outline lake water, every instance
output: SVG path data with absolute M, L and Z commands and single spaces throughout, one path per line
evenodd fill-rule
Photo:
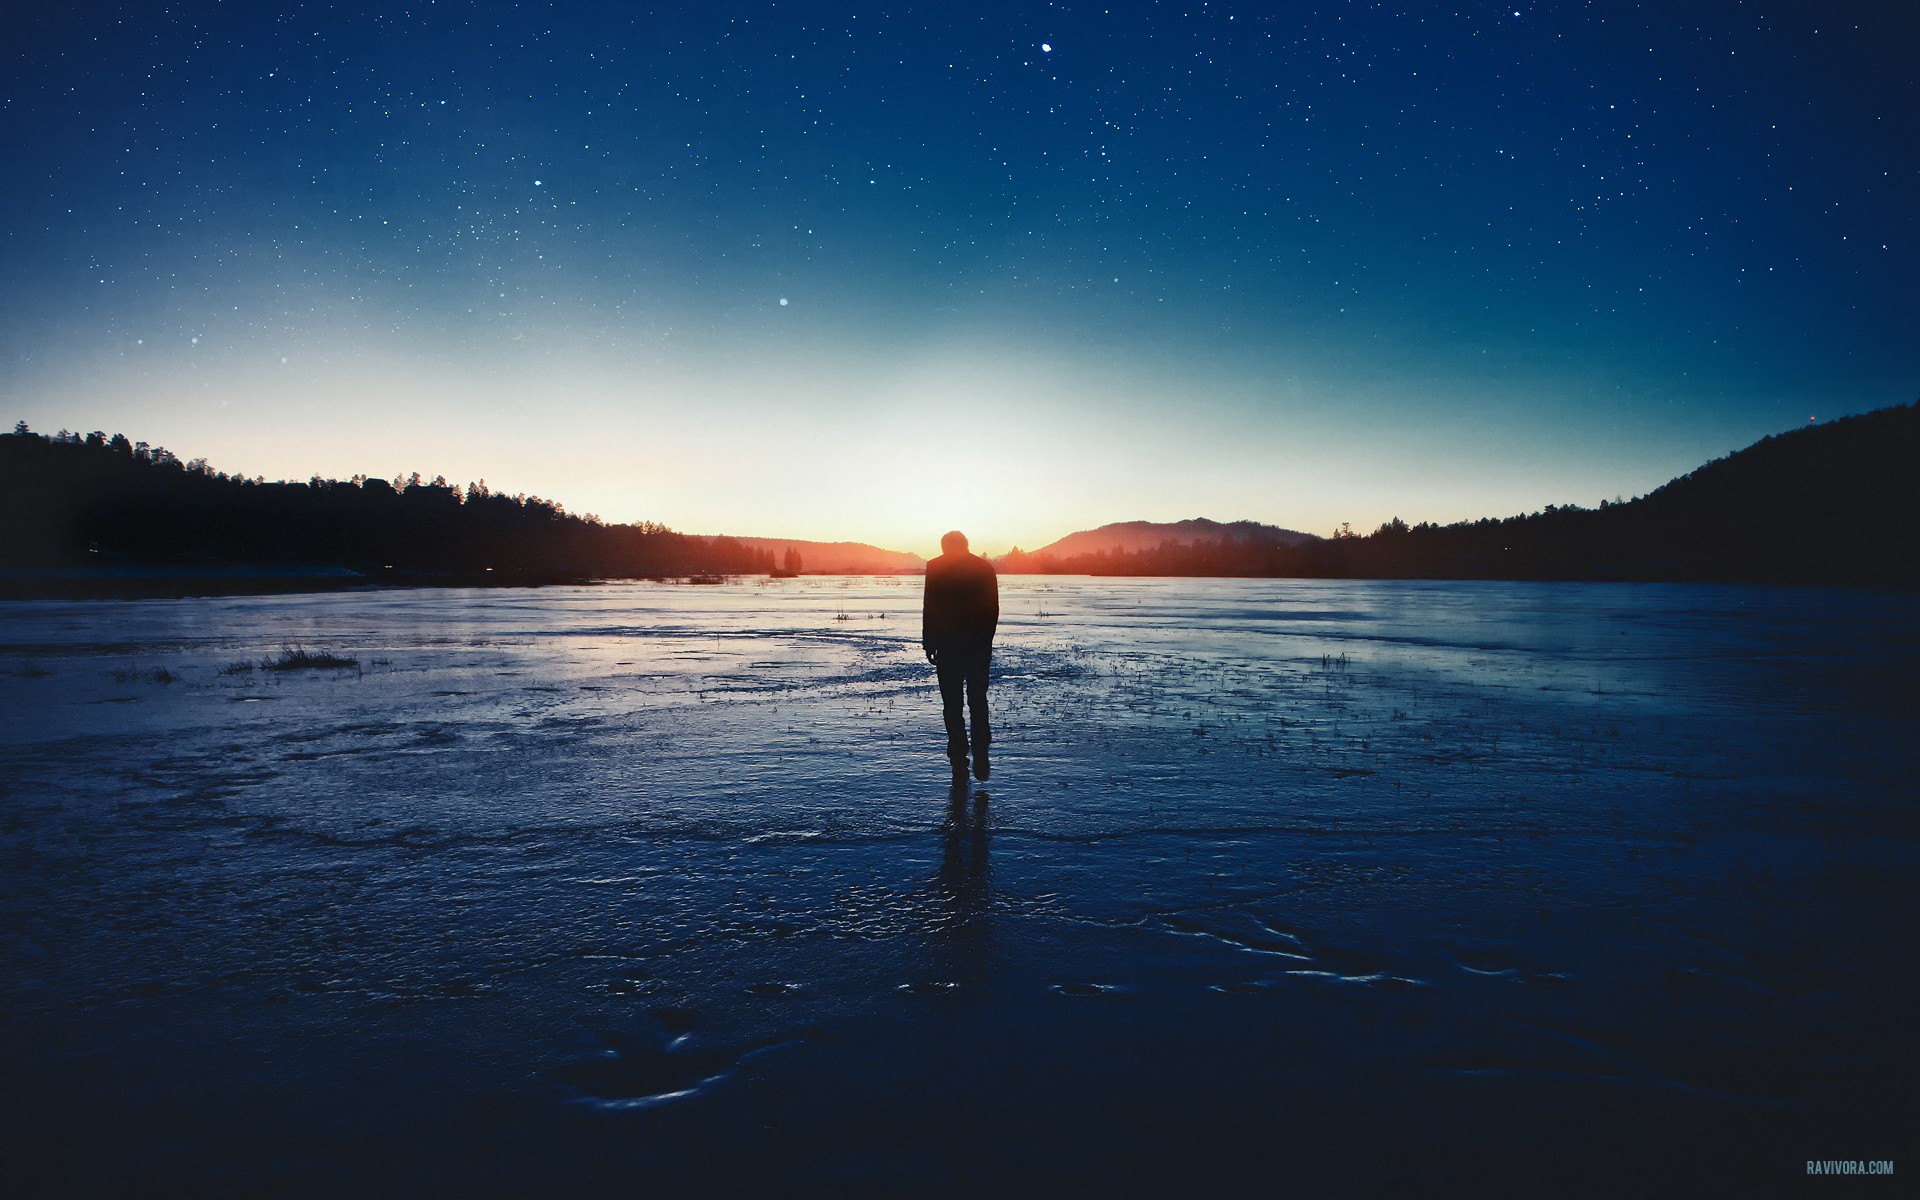
M 1910 983 L 1920 947 L 1920 603 L 1906 595 L 1739 587 L 1398 582 L 1004 579 L 992 782 L 950 797 L 936 691 L 917 646 L 919 579 L 873 578 L 0 606 L 0 892 L 6 1176 L 45 1194 L 1180 1194 L 1240 1187 L 1328 1194 L 1796 1193 L 1810 1158 L 1898 1158 L 1920 1127 Z M 290 646 L 355 660 L 351 669 L 262 669 Z

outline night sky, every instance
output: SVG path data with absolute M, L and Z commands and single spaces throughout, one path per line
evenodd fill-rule
M 655 519 L 692 532 L 864 540 L 925 553 L 956 524 L 989 552 L 1123 519 L 1252 518 L 1326 534 L 1341 521 L 1452 520 L 1635 495 L 1763 435 L 1920 396 L 1920 4 L 1722 2 L 1516 6 L 1251 3 L 840 5 L 412 4 L 22 5 L 0 53 L 0 415 L 44 431 L 106 429 L 267 479 L 419 472 L 539 494 L 611 520 Z

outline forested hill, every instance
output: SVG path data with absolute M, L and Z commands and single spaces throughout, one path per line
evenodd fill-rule
M 1172 523 L 1137 521 L 1112 524 L 1070 534 L 1032 552 L 1017 548 L 994 560 L 999 571 L 1009 574 L 1073 574 L 1171 576 L 1285 576 L 1326 574 L 1326 560 L 1316 536 L 1251 521 L 1221 522 L 1198 518 Z
M 1103 574 L 1762 582 L 1920 587 L 1920 486 L 1920 407 L 1908 404 L 1771 436 L 1628 503 L 1550 506 L 1541 512 L 1438 526 L 1390 520 L 1372 533 L 1288 543 L 1250 531 L 1078 555 L 1012 553 L 998 560 L 1003 572 Z
M 1713 461 L 1633 501 L 1590 508 L 1551 506 L 1537 514 L 1443 526 L 1389 523 L 1365 537 L 1329 541 L 1334 569 L 1351 576 L 1472 577 L 1754 582 L 1920 587 L 1920 556 L 1914 550 L 1920 515 L 1920 406 L 1905 405 L 1796 429 Z
M 1224 523 L 1204 518 L 1193 518 L 1176 522 L 1129 521 L 1104 525 L 1095 529 L 1076 532 L 1030 552 L 1034 557 L 1064 559 L 1099 553 L 1137 553 L 1144 550 L 1156 550 L 1164 544 L 1216 543 L 1226 541 L 1241 543 L 1266 543 L 1295 546 L 1316 540 L 1313 535 L 1247 520 Z
M 769 572 L 777 565 L 772 551 L 737 539 L 688 536 L 654 524 L 616 525 L 569 514 L 553 501 L 419 479 L 280 482 L 230 476 L 118 435 L 36 435 L 19 426 L 0 443 L 0 595 L 83 590 L 89 578 L 103 591 L 138 591 L 127 579 L 152 571 L 159 591 L 194 573 L 223 579 L 206 590 L 284 587 L 327 571 L 337 582 L 494 583 Z M 1308 538 L 1248 522 L 1213 526 L 1221 535 L 1067 556 L 1012 553 L 997 561 L 1007 573 L 1712 581 L 1920 587 L 1920 487 L 1920 406 L 1907 405 L 1802 428 L 1763 440 L 1632 501 L 1589 509 L 1573 505 L 1444 526 L 1389 521 L 1371 534 Z
M 217 590 L 247 590 L 249 577 L 267 588 L 326 569 L 347 581 L 436 583 L 533 583 L 590 578 L 633 578 L 772 570 L 773 556 L 732 539 L 688 536 L 654 524 L 614 525 L 568 513 L 552 500 L 491 492 L 482 481 L 460 489 L 442 479 L 266 481 L 216 473 L 201 460 L 183 462 L 165 449 L 102 434 L 41 436 L 21 426 L 0 441 L 0 587 L 11 594 L 81 590 L 90 579 L 102 591 L 140 590 L 138 579 L 158 577 L 151 590 L 167 590 L 166 580 L 202 574 L 222 580 Z

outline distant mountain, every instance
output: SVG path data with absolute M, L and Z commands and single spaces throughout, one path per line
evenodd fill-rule
M 617 526 L 570 514 L 553 501 L 413 478 L 269 482 L 212 471 L 206 463 L 105 433 L 36 435 L 22 425 L 0 439 L 0 596 L 175 594 L 327 588 L 360 582 L 466 585 L 773 573 L 792 549 L 806 572 L 894 572 L 920 569 L 918 556 L 863 544 L 690 536 L 650 523 Z M 1788 431 L 1727 455 L 1630 502 L 1548 506 L 1539 512 L 1441 525 L 1390 520 L 1369 534 L 1321 538 L 1249 521 L 1125 522 L 1074 534 L 1032 552 L 1014 550 L 996 560 L 1004 573 L 1133 576 L 1509 579 L 1772 583 L 1919 588 L 1920 405 L 1904 405 Z
M 1390 520 L 1371 533 L 1321 539 L 1247 522 L 1124 523 L 1075 534 L 1033 552 L 1014 551 L 997 560 L 1003 573 L 1116 575 L 1664 581 L 1920 587 L 1920 555 L 1913 550 L 1920 508 L 1920 405 L 1905 405 L 1799 428 L 1766 438 L 1626 503 L 1549 505 L 1539 512 L 1441 525 Z
M 1244 542 L 1258 542 L 1293 547 L 1319 540 L 1313 535 L 1248 520 L 1224 523 L 1202 518 L 1195 518 L 1176 522 L 1131 521 L 1108 524 L 1096 529 L 1076 532 L 1027 553 L 1034 557 L 1049 556 L 1062 560 L 1083 555 L 1123 553 L 1133 554 L 1158 548 L 1165 543 L 1191 544 L 1229 539 Z
M 995 560 L 999 571 L 1009 574 L 1078 574 L 1152 576 L 1218 576 L 1269 577 L 1324 574 L 1322 538 L 1252 521 L 1225 523 L 1196 518 L 1172 523 L 1137 521 L 1112 524 L 1069 535 L 1031 553 L 1017 548 Z
M 856 542 L 826 542 L 748 537 L 732 539 L 752 550 L 770 552 L 776 562 L 781 562 L 789 550 L 798 551 L 801 573 L 840 574 L 888 574 L 918 571 L 924 568 L 924 560 L 916 554 L 891 550 Z

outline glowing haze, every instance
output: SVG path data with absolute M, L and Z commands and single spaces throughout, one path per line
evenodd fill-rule
M 990 553 L 1118 519 L 1251 518 L 1302 529 L 1495 515 L 1641 492 L 1709 458 L 1795 424 L 1912 399 L 1920 382 L 1920 265 L 1914 9 L 1907 4 L 1521 7 L 1327 5 L 780 7 L 439 5 L 283 14 L 264 4 L 24 18 L 0 71 L 7 179 L 0 186 L 0 388 L 35 429 L 117 430 L 251 476 L 442 474 L 550 497 L 611 520 L 655 519 L 694 532 L 862 541 L 929 554 L 955 525 Z

